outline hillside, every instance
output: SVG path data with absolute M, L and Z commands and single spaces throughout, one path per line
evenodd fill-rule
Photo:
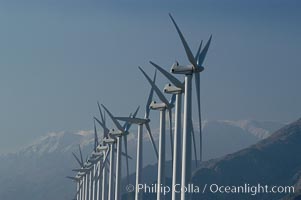
M 280 129 L 269 137 L 250 147 L 229 155 L 227 155 L 219 159 L 211 160 L 205 163 L 202 168 L 198 169 L 193 176 L 192 183 L 199 186 L 215 184 L 226 186 L 240 186 L 246 183 L 252 185 L 262 184 L 260 185 L 290 186 L 294 185 L 296 193 L 301 189 L 300 185 L 301 181 L 301 147 L 301 118 L 299 120 Z M 214 194 L 206 190 L 205 194 L 194 194 L 192 199 L 198 199 L 202 198 L 209 199 L 268 199 L 266 200 L 284 198 L 288 199 L 293 198 L 292 195 L 282 193 L 272 194 L 261 193 L 254 196 L 247 194 Z

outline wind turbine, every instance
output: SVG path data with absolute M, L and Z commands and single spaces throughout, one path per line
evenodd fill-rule
M 191 148 L 192 114 L 192 110 L 191 106 L 192 102 L 191 98 L 192 82 L 191 84 L 192 79 L 192 75 L 195 74 L 195 82 L 197 98 L 198 108 L 199 123 L 200 139 L 200 161 L 202 161 L 202 129 L 201 125 L 200 90 L 200 78 L 199 73 L 205 69 L 202 65 L 205 58 L 210 45 L 211 40 L 212 36 L 211 35 L 209 39 L 202 51 L 200 52 L 201 48 L 201 44 L 196 56 L 194 57 L 184 37 L 170 13 L 169 15 L 177 31 L 182 43 L 184 47 L 189 61 L 191 65 L 185 66 L 181 66 L 177 63 L 173 64 L 171 71 L 176 74 L 185 74 L 185 84 L 184 107 L 184 112 L 183 135 L 183 149 L 182 153 L 183 157 L 182 168 L 182 178 L 181 182 L 182 187 L 187 186 L 188 181 L 190 181 L 191 177 Z M 182 192 L 181 195 L 181 200 L 185 200 L 186 193 Z
M 84 176 L 84 182 L 85 184 L 83 185 L 84 189 L 82 190 L 84 190 L 84 194 L 83 195 L 85 200 L 87 200 L 90 196 L 90 190 L 88 186 L 88 180 L 90 183 L 90 180 L 89 178 L 92 178 L 88 176 L 90 176 L 90 171 L 92 170 L 93 164 L 94 163 L 91 163 L 88 159 L 87 157 L 86 161 L 80 169 L 75 169 L 71 170 L 79 173 L 80 173 L 80 175 Z M 89 186 L 90 184 L 89 182 Z
M 76 198 L 78 200 L 82 200 L 83 187 L 84 181 L 84 174 L 80 173 L 76 173 L 78 174 L 74 177 L 67 176 L 66 178 L 70 179 L 76 182 L 77 183 L 77 187 Z M 72 154 L 80 166 L 83 167 L 84 165 L 82 157 L 82 155 L 79 160 L 79 158 L 78 158 L 74 152 L 72 152 Z M 80 155 L 81 155 L 81 150 L 79 145 Z
M 93 169 L 93 174 L 92 191 L 92 200 L 95 200 L 95 196 L 98 200 L 99 198 L 100 179 L 101 163 L 101 158 L 106 159 L 104 158 L 103 158 L 105 150 L 107 150 L 107 147 L 103 148 L 99 148 L 102 147 L 99 142 L 97 132 L 95 121 L 95 118 L 94 120 L 94 146 L 91 158 L 95 160 L 94 162 Z
M 167 109 L 170 114 L 169 117 L 170 122 L 172 121 L 171 110 L 174 107 L 175 95 L 173 95 L 171 101 L 169 102 L 165 97 L 160 90 L 150 78 L 143 70 L 143 69 L 139 67 L 140 70 L 143 74 L 154 90 L 159 98 L 162 102 L 161 103 L 157 103 L 153 101 L 150 105 L 150 108 L 154 110 L 159 110 L 160 112 L 160 125 L 159 144 L 159 148 L 158 169 L 158 173 L 157 188 L 158 186 L 157 193 L 157 200 L 161 200 L 161 193 L 159 192 L 162 184 L 164 185 L 165 181 L 165 163 L 166 159 L 165 152 L 165 148 L 166 144 L 165 139 L 165 125 L 166 113 L 165 115 L 166 109 Z M 171 147 L 173 142 L 171 139 Z M 169 128 L 172 129 L 172 127 Z
M 95 186 L 96 182 L 96 167 L 101 159 L 103 155 L 102 152 L 97 152 L 98 140 L 95 123 L 94 121 L 95 138 L 94 141 L 94 147 L 91 156 L 87 157 L 86 166 L 84 170 L 79 169 L 81 170 L 78 171 L 82 171 L 87 172 L 87 173 L 89 177 L 89 184 L 88 189 L 89 187 L 88 194 L 88 199 L 91 200 L 95 200 L 95 196 L 96 190 Z
M 92 178 L 93 170 L 94 166 L 100 158 L 98 157 L 87 157 L 85 164 L 84 162 L 84 167 L 80 169 L 73 169 L 73 171 L 81 172 L 85 173 L 86 177 L 85 186 L 85 190 L 87 194 L 85 195 L 87 196 L 86 198 L 90 200 L 92 199 L 92 182 L 93 176 Z
M 107 138 L 109 137 L 109 130 L 106 126 L 106 122 L 105 113 L 102 112 L 99 102 L 97 102 L 99 111 L 100 112 L 101 120 L 102 121 L 98 120 L 95 116 L 94 119 L 102 126 L 103 130 L 103 140 Z M 104 156 L 103 160 L 104 170 L 102 172 L 102 192 L 101 199 L 103 200 L 107 199 L 106 181 L 107 177 L 106 170 L 106 164 L 105 160 L 106 158 Z M 99 150 L 107 151 L 108 153 L 109 149 L 109 146 L 106 145 L 104 141 L 101 149 Z
M 150 78 L 143 70 L 141 67 L 138 67 L 140 70 L 144 75 L 148 81 L 151 85 L 154 85 L 154 90 L 162 102 L 165 103 L 166 107 L 167 111 L 168 109 L 169 119 L 170 138 L 171 150 L 171 157 L 173 161 L 173 147 L 172 130 L 172 112 L 173 104 L 171 104 L 168 101 L 157 86 L 156 86 Z M 173 94 L 173 101 L 175 100 L 175 96 Z
M 181 183 L 181 170 L 180 172 L 181 164 L 181 109 L 182 95 L 184 92 L 184 83 L 183 83 L 173 76 L 168 72 L 158 65 L 150 61 L 150 65 L 151 64 L 165 76 L 174 86 L 171 86 L 171 84 L 167 84 L 164 88 L 164 92 L 177 95 L 176 96 L 175 105 L 175 122 L 173 147 L 174 147 L 173 161 L 172 186 L 174 186 Z M 179 194 L 178 192 L 177 194 L 175 190 L 172 190 L 172 200 L 180 199 L 179 198 Z
M 82 181 L 81 183 L 82 178 L 81 176 L 77 174 L 75 177 L 67 176 L 66 178 L 70 179 L 75 182 L 76 182 L 77 186 L 77 191 L 75 196 L 77 197 L 74 199 L 78 200 L 81 200 L 81 191 Z
M 109 169 L 109 175 L 108 192 L 108 199 L 112 199 L 113 195 L 113 177 L 114 161 L 114 145 L 116 142 L 116 140 L 114 138 L 110 137 L 111 138 L 106 138 L 103 140 L 105 144 L 109 145 L 110 158 L 109 159 L 110 164 Z
M 107 147 L 104 145 L 109 145 L 110 159 L 109 164 L 110 162 L 109 177 L 109 183 L 108 194 L 107 196 L 106 183 L 106 170 L 103 170 L 102 181 L 102 198 L 103 200 L 108 199 L 113 199 L 113 179 L 114 153 L 110 149 L 115 150 L 114 146 L 115 146 L 116 141 L 116 137 L 111 134 L 110 135 L 110 131 L 106 126 L 105 113 L 102 112 L 99 104 L 98 102 L 98 106 L 101 117 L 101 121 L 95 117 L 93 118 L 102 126 L 104 134 L 103 145 L 104 146 L 97 147 L 101 150 L 106 150 Z M 127 143 L 125 143 L 125 147 L 126 151 L 125 153 L 121 152 L 121 155 L 125 157 L 128 161 L 128 159 L 132 159 L 131 157 L 127 155 Z M 123 128 L 127 128 L 128 124 L 124 124 Z M 107 163 L 104 159 L 103 163 Z M 110 145 L 115 145 L 112 147 Z M 109 196 L 108 197 L 108 198 L 105 197 Z M 105 164 L 104 165 L 105 168 Z
M 180 81 L 168 72 L 158 65 L 151 61 L 150 60 L 150 64 L 151 64 L 165 76 L 173 85 L 173 87 L 169 82 L 164 88 L 164 92 L 170 94 L 176 94 L 175 109 L 174 140 L 173 142 L 174 144 L 173 166 L 172 184 L 173 186 L 181 183 L 181 166 L 182 162 L 181 157 L 181 123 L 181 109 L 182 95 L 184 92 L 185 83 Z M 192 130 L 192 134 L 193 144 L 195 159 L 196 167 L 197 165 L 197 158 L 196 147 L 195 136 L 193 128 L 191 124 Z M 178 199 L 180 198 L 179 193 L 176 193 L 176 190 L 172 190 L 172 200 Z M 192 125 L 192 120 L 191 123 Z
M 141 182 L 142 176 L 143 160 L 143 126 L 144 124 L 146 128 L 151 141 L 155 152 L 158 159 L 158 152 L 152 136 L 149 124 L 150 121 L 149 116 L 150 111 L 150 107 L 149 107 L 152 100 L 153 94 L 153 88 L 151 88 L 146 105 L 144 118 L 136 118 L 135 116 L 129 117 L 115 117 L 115 119 L 127 122 L 131 124 L 137 124 L 138 126 L 137 148 L 136 163 L 136 188 Z M 137 200 L 141 199 L 141 194 L 143 193 L 139 193 L 137 189 L 135 191 L 135 200 Z M 156 76 L 156 71 L 153 80 L 153 82 L 155 82 Z
M 116 175 L 115 196 L 115 200 L 120 200 L 120 188 L 121 170 L 121 152 L 122 136 L 130 134 L 129 133 L 128 131 L 131 125 L 132 124 L 127 123 L 123 126 L 118 122 L 110 111 L 102 104 L 102 106 L 108 114 L 117 128 L 119 130 L 112 129 L 111 134 L 112 135 L 116 137 L 117 143 L 117 149 L 116 168 Z M 134 117 L 137 115 L 139 108 L 138 106 L 133 116 Z M 128 170 L 128 165 L 127 168 Z
M 73 170 L 74 171 L 78 171 L 78 174 L 77 175 L 82 178 L 82 182 L 80 186 L 80 198 L 83 200 L 85 199 L 87 195 L 87 191 L 85 189 L 85 183 L 87 182 L 86 177 L 86 172 L 79 170 L 75 170 L 77 169 Z M 79 159 L 73 151 L 72 154 L 76 160 L 79 164 L 82 170 L 83 169 L 85 168 L 85 162 L 84 164 L 81 148 L 79 144 L 79 149 L 80 157 Z

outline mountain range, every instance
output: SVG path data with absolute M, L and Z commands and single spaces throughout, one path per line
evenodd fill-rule
M 15 153 L 0 156 L 0 199 L 11 200 L 20 199 L 43 200 L 55 200 L 71 199 L 75 191 L 75 184 L 65 178 L 68 175 L 74 175 L 71 170 L 78 167 L 78 165 L 72 156 L 72 152 L 78 152 L 79 143 L 83 149 L 83 154 L 88 155 L 91 153 L 93 144 L 93 131 L 76 131 L 74 132 L 64 132 L 50 133 L 40 138 L 28 146 Z M 225 120 L 217 121 L 204 121 L 203 125 L 204 159 L 207 160 L 220 157 L 240 150 L 256 143 L 270 136 L 272 132 L 282 127 L 284 123 L 264 121 L 242 120 L 237 121 Z M 145 133 L 144 148 L 144 160 L 145 172 L 149 169 L 156 169 L 156 159 L 149 141 Z M 130 163 L 131 173 L 134 173 L 135 168 L 136 134 L 129 134 L 129 153 L 133 158 Z M 144 176 L 145 182 L 153 182 L 154 175 L 150 177 Z M 203 176 L 202 168 L 196 172 L 195 177 L 199 176 Z M 157 143 L 158 141 L 158 131 L 154 130 L 154 136 Z M 167 151 L 167 159 L 170 160 L 170 152 Z

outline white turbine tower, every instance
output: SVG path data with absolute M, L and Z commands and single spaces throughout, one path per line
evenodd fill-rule
M 79 193 L 79 196 L 81 200 L 85 199 L 85 184 L 86 178 L 85 180 L 86 173 L 79 170 L 75 170 L 77 171 L 78 171 L 78 172 L 77 176 L 81 177 L 80 183 L 81 181 L 79 191 L 76 192 Z M 80 145 L 79 144 L 79 149 L 80 157 L 79 159 L 73 151 L 72 154 L 76 160 L 79 164 L 82 170 L 85 167 L 82 155 L 82 153 Z M 69 178 L 71 177 L 66 177 Z
M 181 114 L 182 116 L 181 109 L 182 95 L 184 92 L 184 83 L 183 83 L 173 76 L 168 72 L 158 65 L 150 61 L 150 63 L 166 77 L 174 86 L 170 85 L 172 84 L 167 84 L 164 88 L 164 93 L 174 94 L 176 95 L 175 108 L 174 140 L 173 142 L 174 148 L 173 163 L 172 182 L 172 186 L 180 185 L 181 183 L 181 166 L 182 162 L 181 157 L 181 149 L 182 151 L 181 144 Z M 172 190 L 172 200 L 175 200 L 180 198 L 180 194 L 175 192 L 177 191 L 176 190 Z M 196 153 L 196 148 L 194 144 L 194 149 Z M 194 143 L 195 145 L 195 141 L 193 139 Z
M 93 166 L 92 167 L 89 174 L 90 178 L 89 179 L 89 200 L 95 200 L 95 195 L 96 187 L 95 189 L 96 177 L 96 166 L 97 164 L 101 159 L 103 155 L 102 153 L 99 153 L 95 150 L 89 158 L 89 162 L 91 162 Z
M 158 152 L 155 144 L 153 138 L 149 125 L 150 120 L 149 117 L 150 109 L 149 107 L 152 99 L 153 93 L 153 89 L 152 87 L 146 104 L 146 107 L 145 114 L 144 118 L 136 118 L 135 116 L 131 117 L 115 117 L 115 119 L 127 122 L 131 124 L 137 124 L 138 126 L 137 148 L 136 167 L 136 181 L 135 200 L 138 200 L 142 198 L 142 193 L 139 193 L 137 189 L 138 185 L 141 183 L 142 178 L 143 158 L 143 125 L 145 125 L 147 130 L 155 152 L 158 159 Z M 154 76 L 153 82 L 155 82 L 156 76 L 156 72 Z
M 94 152 L 93 154 L 92 152 L 92 156 L 88 157 L 85 163 L 84 162 L 84 167 L 80 169 L 75 169 L 72 171 L 83 172 L 84 172 L 86 176 L 85 186 L 86 196 L 85 196 L 88 200 L 92 200 L 94 191 L 95 191 L 95 187 L 93 187 L 94 177 L 95 179 L 94 173 L 95 175 L 94 169 L 96 170 L 94 167 L 102 157 L 104 155 L 99 153 Z
M 199 120 L 200 142 L 200 161 L 202 161 L 202 131 L 201 122 L 200 99 L 200 78 L 199 73 L 205 69 L 202 65 L 208 50 L 211 41 L 212 35 L 209 39 L 203 50 L 199 54 L 201 47 L 200 47 L 196 56 L 194 57 L 184 37 L 170 13 L 169 15 L 179 35 L 186 52 L 189 61 L 190 61 L 191 65 L 185 66 L 181 66 L 177 63 L 172 66 L 172 73 L 179 74 L 185 74 L 185 84 L 184 107 L 183 135 L 183 149 L 182 153 L 183 157 L 182 168 L 182 172 L 181 187 L 187 186 L 187 185 L 191 178 L 191 143 L 192 121 L 192 106 L 191 108 L 192 101 L 191 97 L 192 89 L 192 75 L 195 74 L 195 82 L 197 98 L 198 110 Z M 181 200 L 185 200 L 186 195 L 183 191 L 181 194 Z
M 114 171 L 113 173 L 114 167 L 114 146 L 116 142 L 116 140 L 114 138 L 110 137 L 108 138 L 106 138 L 103 140 L 105 144 L 109 145 L 109 150 L 110 154 L 109 160 L 110 164 L 109 169 L 109 175 L 108 192 L 108 199 L 113 199 L 113 183 L 113 179 Z
M 103 158 L 104 168 L 104 169 L 102 172 L 102 185 L 101 189 L 102 193 L 101 194 L 101 198 L 102 200 L 106 200 L 108 195 L 107 190 L 107 172 L 106 174 L 107 169 L 105 159 L 107 158 Z M 109 130 L 106 126 L 106 122 L 105 113 L 102 112 L 99 102 L 97 102 L 99 111 L 100 112 L 101 120 L 102 121 L 98 120 L 95 116 L 94 118 L 101 126 L 103 129 L 103 140 L 107 138 L 109 138 Z M 102 147 L 105 149 L 103 150 L 109 152 L 109 146 L 106 145 L 104 141 Z M 99 193 L 98 196 L 100 196 Z
M 122 136 L 128 135 L 129 133 L 130 124 L 127 123 L 123 126 L 117 121 L 109 110 L 102 104 L 102 106 L 106 111 L 110 117 L 117 128 L 119 130 L 112 129 L 111 135 L 115 136 L 117 141 L 117 149 L 116 168 L 116 173 L 115 192 L 115 200 L 120 200 L 120 188 L 121 170 L 121 152 Z M 133 116 L 135 117 L 137 115 L 139 108 L 138 106 Z M 124 155 L 127 156 L 129 155 Z M 128 165 L 127 168 L 128 170 Z
M 87 158 L 86 162 L 85 162 L 83 167 L 79 169 L 73 169 L 72 171 L 83 173 L 83 174 L 85 177 L 85 185 L 83 186 L 84 188 L 84 198 L 85 200 L 89 199 L 91 190 L 90 189 L 91 184 L 90 183 L 90 172 L 91 172 L 93 167 L 93 163 L 91 163 Z M 89 182 L 89 186 L 88 185 Z
M 154 110 L 159 110 L 160 112 L 160 123 L 159 144 L 159 151 L 158 166 L 158 170 L 157 191 L 157 200 L 160 200 L 162 195 L 161 195 L 160 191 L 161 185 L 165 185 L 165 169 L 166 155 L 165 151 L 166 147 L 165 127 L 166 115 L 166 109 L 168 110 L 169 114 L 169 120 L 171 125 L 172 119 L 172 108 L 174 107 L 175 95 L 172 95 L 172 98 L 170 102 L 169 102 L 160 90 L 145 72 L 139 67 L 140 70 L 143 74 L 156 93 L 159 98 L 162 102 L 161 103 L 157 103 L 153 101 L 150 105 L 150 108 Z M 173 142 L 171 139 L 171 147 Z M 172 126 L 170 126 L 170 129 L 172 129 Z
M 182 144 L 181 135 L 181 114 L 182 116 L 181 109 L 182 95 L 184 91 L 185 84 L 180 81 L 168 72 L 158 65 L 150 61 L 150 63 L 164 75 L 174 86 L 172 86 L 169 82 L 164 88 L 164 92 L 170 94 L 176 94 L 175 108 L 174 141 L 173 140 L 174 146 L 173 165 L 172 182 L 172 186 L 180 185 L 181 183 L 181 166 L 182 162 L 181 155 L 182 147 L 181 149 Z M 197 165 L 197 157 L 196 148 L 195 135 L 193 130 L 193 126 L 191 125 L 192 131 L 192 135 L 195 159 L 196 167 Z M 177 193 L 176 190 L 172 190 L 172 200 L 175 200 L 180 198 L 180 193 Z M 191 123 L 192 124 L 192 120 Z
M 95 121 L 96 120 L 93 120 L 94 126 L 94 146 L 91 158 L 95 158 L 95 162 L 93 166 L 92 183 L 92 189 L 91 187 L 92 193 L 92 200 L 96 200 L 95 199 L 97 195 L 97 184 L 99 181 L 98 182 L 97 170 L 99 170 L 100 164 L 101 159 L 103 155 L 103 152 L 99 152 L 97 148 L 99 146 L 99 142 L 97 132 Z
M 67 176 L 66 178 L 70 179 L 75 182 L 76 182 L 77 187 L 76 185 L 77 191 L 75 196 L 77 197 L 74 199 L 79 200 L 81 200 L 81 187 L 82 181 L 81 183 L 82 178 L 81 176 L 77 174 L 75 177 L 73 177 Z

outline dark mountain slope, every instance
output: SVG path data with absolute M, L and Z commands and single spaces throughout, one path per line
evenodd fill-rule
M 228 155 L 220 159 L 212 160 L 204 163 L 203 167 L 197 170 L 194 174 L 192 179 L 192 183 L 201 187 L 206 184 L 208 187 L 212 184 L 216 184 L 224 186 L 243 186 L 244 184 L 257 185 L 259 184 L 273 186 L 289 186 L 294 185 L 296 186 L 295 191 L 300 190 L 301 164 L 301 118 L 299 120 L 277 131 L 269 137 L 250 147 L 233 154 Z M 202 198 L 209 199 L 268 199 L 279 199 L 291 195 L 283 193 L 271 194 L 259 194 L 255 195 L 247 194 L 226 194 L 210 193 L 209 189 L 203 194 L 192 194 L 193 199 L 198 199 Z

